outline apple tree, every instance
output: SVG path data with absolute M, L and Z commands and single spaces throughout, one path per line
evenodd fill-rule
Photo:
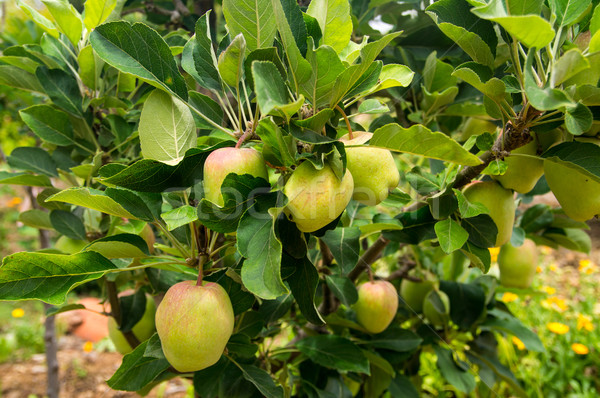
M 497 355 L 498 337 L 516 335 L 532 352 L 545 350 L 537 336 L 512 315 L 495 293 L 509 289 L 529 290 L 537 257 L 535 244 L 586 252 L 591 248 L 585 221 L 600 213 L 600 87 L 600 8 L 587 1 L 440 0 L 422 8 L 420 2 L 313 0 L 308 5 L 286 0 L 222 0 L 222 16 L 210 11 L 199 14 L 180 1 L 168 4 L 87 0 L 80 11 L 65 0 L 44 0 L 46 14 L 21 1 L 19 6 L 43 33 L 34 43 L 2 43 L 0 84 L 32 92 L 40 102 L 19 112 L 40 145 L 15 148 L 6 159 L 12 171 L 0 171 L 0 183 L 35 187 L 36 206 L 20 214 L 21 223 L 52 232 L 54 248 L 9 255 L 0 266 L 0 300 L 36 299 L 54 305 L 49 315 L 82 307 L 66 300 L 68 292 L 87 282 L 101 285 L 116 348 L 125 355 L 119 369 L 107 382 L 112 389 L 146 393 L 162 381 L 181 376 L 191 380 L 199 397 L 340 397 L 419 396 L 423 391 L 423 360 L 435 361 L 435 389 L 487 396 L 502 382 L 518 397 L 528 393 Z M 563 209 L 540 204 L 519 207 L 552 190 Z M 492 263 L 489 248 L 501 246 L 500 275 L 487 274 Z

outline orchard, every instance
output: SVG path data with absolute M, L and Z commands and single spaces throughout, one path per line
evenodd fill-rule
M 501 341 L 515 337 L 528 351 L 543 353 L 548 347 L 501 301 L 502 293 L 531 294 L 541 246 L 589 253 L 591 244 L 587 222 L 600 213 L 600 6 L 592 0 L 446 0 L 418 2 L 375 0 L 242 0 L 202 1 L 42 0 L 43 8 L 22 0 L 8 6 L 8 27 L 1 36 L 0 84 L 27 96 L 30 103 L 17 111 L 34 143 L 14 148 L 6 158 L 9 170 L 0 171 L 0 184 L 28 187 L 34 207 L 19 214 L 20 223 L 40 230 L 41 250 L 8 254 L 0 267 L 0 301 L 38 300 L 47 304 L 49 317 L 83 307 L 66 299 L 83 284 L 98 285 L 108 318 L 110 338 L 124 358 L 107 384 L 111 389 L 146 394 L 160 383 L 176 378 L 188 379 L 197 397 L 345 397 L 492 396 L 529 396 L 529 389 L 503 360 Z M 552 193 L 561 207 L 545 206 L 538 197 Z M 433 374 L 439 390 L 423 387 Z

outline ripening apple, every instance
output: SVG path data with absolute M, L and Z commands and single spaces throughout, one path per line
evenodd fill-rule
M 195 281 L 185 281 L 173 285 L 166 293 L 156 312 L 156 328 L 162 344 L 162 348 L 166 358 L 173 367 L 180 372 L 194 372 L 208 367 L 216 363 L 220 358 L 233 331 L 234 323 L 234 313 L 230 299 L 226 292 L 218 283 L 206 282 L 201 286 L 197 286 Z
M 351 173 L 347 169 L 344 177 L 340 180 L 329 165 L 325 165 L 321 170 L 317 170 L 309 161 L 305 161 L 296 168 L 282 190 L 289 200 L 285 210 L 300 231 L 305 232 L 313 232 L 327 225 L 337 218 L 344 210 L 351 199 L 354 185 Z
M 540 158 L 533 158 L 518 156 L 509 156 L 504 159 L 507 165 L 507 171 L 502 175 L 492 176 L 492 178 L 498 181 L 505 189 L 511 189 L 523 194 L 530 192 L 534 187 L 543 174 L 543 160 Z M 532 141 L 525 145 L 512 151 L 511 154 L 537 155 L 538 145 L 538 141 L 534 138 Z
M 498 263 L 500 274 L 500 281 L 503 286 L 509 287 L 520 288 L 524 289 L 530 287 L 536 273 L 536 269 L 538 262 L 538 253 L 536 245 L 532 240 L 526 239 L 521 246 L 516 247 L 508 243 L 502 246 L 498 255 Z
M 361 284 L 358 290 L 358 300 L 353 306 L 356 313 L 358 322 L 369 332 L 375 334 L 384 331 L 390 324 L 394 318 L 398 308 L 398 295 L 396 290 L 390 282 L 384 281 L 374 281 Z
M 430 291 L 434 289 L 436 285 L 435 281 L 426 279 L 420 282 L 411 281 L 407 279 L 403 279 L 400 285 L 400 295 L 409 309 L 418 313 L 422 312 L 425 297 Z
M 423 309 L 423 313 L 427 320 L 434 326 L 441 327 L 447 324 L 450 318 L 450 300 L 446 293 L 440 290 L 433 289 L 427 294 L 424 300 Z
M 153 298 L 147 294 L 146 299 L 146 305 L 144 313 L 141 319 L 134 326 L 131 330 L 138 340 L 141 342 L 145 341 L 153 335 L 155 331 L 155 321 L 156 305 Z M 109 336 L 115 347 L 123 355 L 130 353 L 133 349 L 129 344 L 124 334 L 120 331 L 114 317 L 109 317 L 108 322 L 108 330 Z
M 591 219 L 596 215 L 600 214 L 600 183 L 580 172 L 565 165 L 556 163 L 549 160 L 544 160 L 544 170 L 546 179 L 549 186 L 567 216 L 576 221 L 585 221 Z
M 351 173 L 354 180 L 354 188 L 352 198 L 366 205 L 375 205 L 387 198 L 389 191 L 397 187 L 400 177 L 400 175 L 391 152 L 386 149 L 364 146 L 351 147 L 354 145 L 361 145 L 371 138 L 373 134 L 368 132 L 358 131 L 353 133 L 353 137 L 351 140 L 347 134 L 339 139 L 346 147 L 347 168 Z
M 498 232 L 495 244 L 496 247 L 503 245 L 511 239 L 516 208 L 512 191 L 504 188 L 498 183 L 494 181 L 477 181 L 467 185 L 463 192 L 465 196 L 470 202 L 483 204 L 489 211 L 489 215 L 497 226 Z
M 218 149 L 212 152 L 207 158 L 204 165 L 203 181 L 206 199 L 220 206 L 224 205 L 221 189 L 221 185 L 228 174 L 233 173 L 240 175 L 249 174 L 255 177 L 260 177 L 268 181 L 268 174 L 265 162 L 262 154 L 252 148 L 238 148 L 229 147 Z

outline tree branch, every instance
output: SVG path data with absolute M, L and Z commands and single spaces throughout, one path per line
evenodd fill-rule
M 353 270 L 347 275 L 352 281 L 356 281 L 356 280 L 360 275 L 363 272 L 373 263 L 377 260 L 381 253 L 390 241 L 382 236 L 379 237 L 364 253 L 360 258 L 357 264 Z
M 108 297 L 111 307 L 111 314 L 120 328 L 121 325 L 121 313 L 120 304 L 117 291 L 115 282 L 106 280 L 106 285 Z M 132 331 L 128 331 L 126 332 L 122 332 L 127 341 L 131 347 L 133 349 L 141 343 Z

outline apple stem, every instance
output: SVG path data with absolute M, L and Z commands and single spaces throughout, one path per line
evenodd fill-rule
M 239 149 L 244 142 L 253 132 L 253 130 L 251 129 L 247 129 L 240 137 L 235 146 L 236 149 Z
M 373 272 L 370 266 L 369 266 L 366 268 L 369 279 L 372 284 L 374 281 L 374 277 Z
M 196 286 L 202 286 L 203 279 L 204 265 L 206 264 L 208 257 L 206 254 L 203 254 L 199 256 L 198 261 L 199 259 L 198 270 L 198 277 L 197 279 Z
M 353 138 L 353 132 L 351 127 L 350 122 L 348 118 L 345 113 L 339 105 L 336 105 L 335 107 L 341 114 L 345 121 L 348 131 L 349 139 L 352 140 Z

